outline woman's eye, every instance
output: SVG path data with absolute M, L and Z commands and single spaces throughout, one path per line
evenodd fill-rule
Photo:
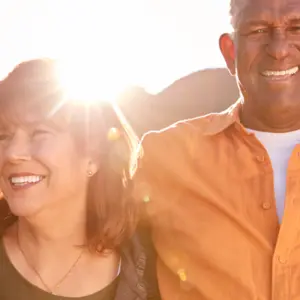
M 300 26 L 293 26 L 289 28 L 289 31 L 294 32 L 300 33 Z
M 11 137 L 11 135 L 7 133 L 0 133 L 0 141 L 4 141 L 10 139 Z
M 48 130 L 44 129 L 37 129 L 35 130 L 34 130 L 32 135 L 35 136 L 40 136 L 52 133 Z

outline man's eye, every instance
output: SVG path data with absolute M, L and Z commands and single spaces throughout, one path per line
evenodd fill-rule
M 265 28 L 258 28 L 260 29 L 256 29 L 252 31 L 251 30 L 251 34 L 258 34 L 267 33 L 268 30 Z

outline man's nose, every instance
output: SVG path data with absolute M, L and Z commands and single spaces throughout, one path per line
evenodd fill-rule
M 285 33 L 278 30 L 274 30 L 270 36 L 269 41 L 267 47 L 267 53 L 272 57 L 277 60 L 283 60 L 289 55 L 290 47 L 290 42 Z

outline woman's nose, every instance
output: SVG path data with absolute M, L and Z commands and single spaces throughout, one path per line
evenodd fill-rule
M 5 159 L 9 162 L 13 164 L 17 164 L 31 159 L 30 146 L 29 139 L 26 133 L 21 130 L 17 131 L 16 131 L 9 141 L 7 141 L 7 145 L 5 153 Z

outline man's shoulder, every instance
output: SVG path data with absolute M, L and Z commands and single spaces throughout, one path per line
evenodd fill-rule
M 202 137 L 207 140 L 212 140 L 210 139 L 206 139 L 206 137 L 214 136 L 222 132 L 236 122 L 239 121 L 239 113 L 244 99 L 238 99 L 234 104 L 225 110 L 221 112 L 215 112 L 194 118 L 190 119 L 183 120 L 175 123 L 161 130 L 153 131 L 148 132 L 142 139 L 144 145 L 154 144 L 152 143 L 160 144 L 158 143 L 166 144 L 166 142 L 178 141 L 185 142 L 189 142 L 195 137 L 198 139 Z
M 162 170 L 163 166 L 169 169 L 180 165 L 184 166 L 200 155 L 205 155 L 220 148 L 217 145 L 221 139 L 227 139 L 227 135 L 221 134 L 238 119 L 238 109 L 239 101 L 236 104 L 224 111 L 219 113 L 212 113 L 191 119 L 188 119 L 177 122 L 161 130 L 151 131 L 144 135 L 141 141 L 140 146 L 137 152 L 138 154 L 136 161 L 137 163 L 133 164 L 133 170 L 142 165 L 152 169 L 159 168 Z
M 209 139 L 205 138 L 205 133 L 207 130 L 207 125 L 216 117 L 218 118 L 217 114 L 208 114 L 210 115 L 201 116 L 196 118 L 179 121 L 161 130 L 151 131 L 145 134 L 142 139 L 138 151 L 137 161 L 139 161 L 139 165 L 145 165 L 148 161 L 150 169 L 159 166 L 161 170 L 165 164 L 170 168 L 170 165 L 177 165 L 186 160 L 195 157 L 199 142 L 203 145 L 208 142 L 210 144 Z
M 156 145 L 161 143 L 165 145 L 168 142 L 177 141 L 186 142 L 190 142 L 193 138 L 197 136 L 197 138 L 202 137 L 209 135 L 210 131 L 219 124 L 224 117 L 224 113 L 211 113 L 209 114 L 190 119 L 181 120 L 167 127 L 160 130 L 149 131 L 143 136 L 142 141 L 142 145 Z

